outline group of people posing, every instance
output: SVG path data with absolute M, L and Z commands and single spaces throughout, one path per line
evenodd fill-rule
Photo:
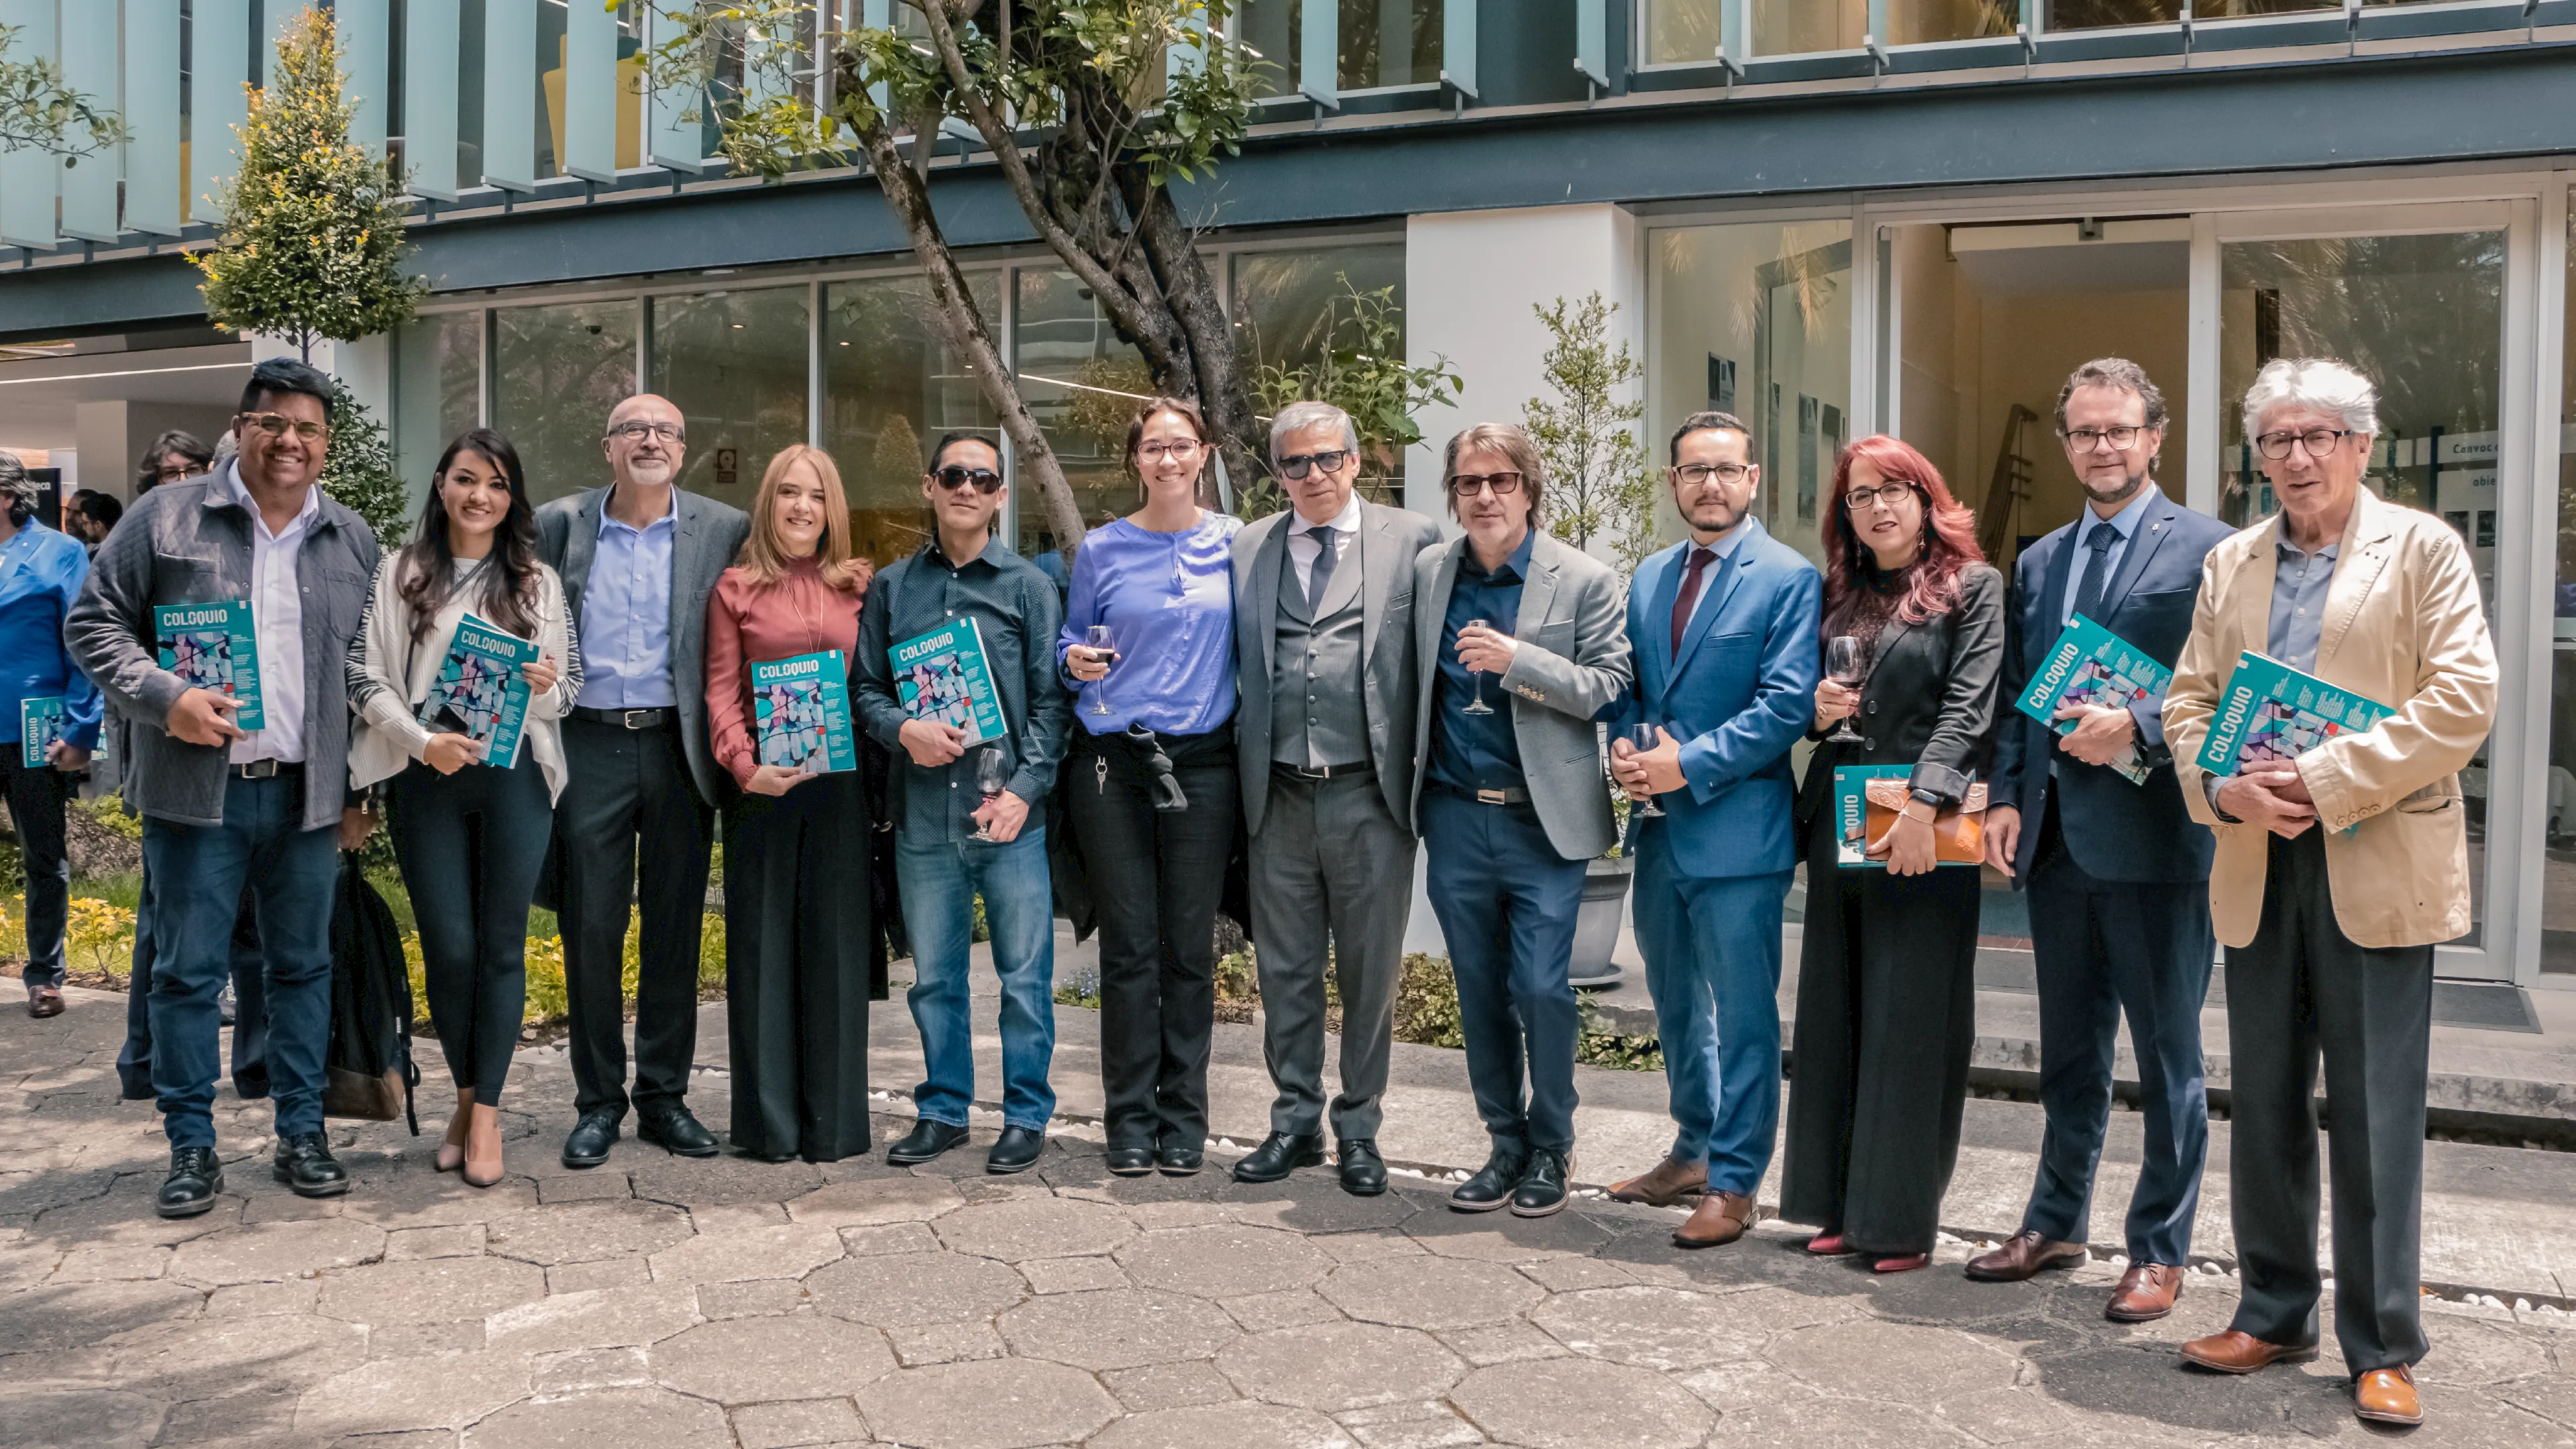
M 216 1002 L 245 898 L 263 957 L 278 1178 L 308 1196 L 348 1189 L 321 1131 L 335 857 L 389 815 L 457 1103 L 438 1160 L 481 1185 L 503 1175 L 498 1108 L 521 1025 L 525 915 L 553 852 L 579 1110 L 562 1161 L 601 1164 L 633 1111 L 640 1139 L 694 1157 L 720 1146 L 687 1107 L 710 844 L 723 838 L 734 1149 L 825 1162 L 868 1151 L 871 794 L 860 777 L 762 763 L 749 684 L 754 663 L 839 650 L 856 728 L 888 754 L 883 790 L 926 1072 L 890 1163 L 923 1163 L 964 1143 L 975 1090 L 967 962 L 980 917 L 1000 985 L 1003 1124 L 988 1169 L 1033 1166 L 1052 1113 L 1054 903 L 1070 872 L 1098 925 L 1107 1168 L 1122 1175 L 1197 1173 L 1207 1144 L 1216 920 L 1238 862 L 1276 1092 L 1266 1139 L 1231 1171 L 1260 1183 L 1330 1159 L 1349 1193 L 1386 1190 L 1378 1136 L 1417 847 L 1456 980 L 1470 1079 L 1493 1150 L 1451 1205 L 1543 1217 L 1566 1205 L 1574 1172 L 1578 1002 L 1567 969 L 1588 860 L 1623 849 L 1677 1128 L 1670 1153 L 1611 1196 L 1693 1208 L 1673 1243 L 1715 1248 L 1749 1230 L 1783 1115 L 1779 980 L 1786 899 L 1807 867 L 1780 1214 L 1821 1229 L 1804 1246 L 1894 1273 L 1926 1266 L 1959 1140 L 1971 1048 L 1981 872 L 1953 864 L 1963 839 L 2028 892 L 2043 1022 L 2041 1166 L 2021 1232 L 1966 1272 L 2010 1282 L 2083 1258 L 2121 1016 L 2132 1030 L 2147 1137 L 2111 1318 L 2159 1319 L 2181 1291 L 2208 1132 L 2198 1024 L 2218 940 L 2226 943 L 2234 1079 L 2232 1208 L 2243 1295 L 2231 1330 L 2184 1346 L 2190 1362 L 2235 1373 L 2316 1352 L 2317 1066 L 2331 1107 L 2336 1324 L 2364 1418 L 2413 1421 L 2418 1227 L 2433 945 L 2468 929 L 2464 808 L 2457 780 L 2490 725 L 2498 674 L 2466 551 L 2453 530 L 2362 487 L 2377 423 L 2371 382 L 2331 360 L 2267 364 L 2243 410 L 2281 513 L 2241 532 L 2173 502 L 2156 485 L 2166 403 L 2134 363 L 2103 358 L 2068 379 L 2055 420 L 2086 507 L 1999 573 L 1936 468 L 1902 440 L 1875 435 L 1843 450 L 1822 512 L 1822 571 L 1762 526 L 1759 440 L 1726 412 L 1692 413 L 1670 435 L 1665 483 L 1685 536 L 1627 579 L 1548 533 L 1548 479 L 1527 433 L 1489 422 L 1448 441 L 1440 482 L 1456 527 L 1360 496 L 1354 424 L 1322 402 L 1280 409 L 1267 459 L 1290 507 L 1247 525 L 1198 502 L 1213 443 L 1191 402 L 1147 400 L 1126 438 L 1142 506 L 1084 538 L 1064 590 L 995 533 L 1010 485 L 983 436 L 940 438 L 922 478 L 930 536 L 882 572 L 851 556 L 847 500 L 830 457 L 798 446 L 771 460 L 749 515 L 677 488 L 687 430 L 668 400 L 639 394 L 608 418 L 605 485 L 535 509 L 510 442 L 478 428 L 448 446 L 412 543 L 383 560 L 367 527 L 314 486 L 331 435 L 329 380 L 292 361 L 261 364 L 235 418 L 236 458 L 139 498 L 87 569 L 8 564 L 36 524 L 0 538 L 0 610 L 67 609 L 56 658 L 9 669 L 22 696 L 87 678 L 131 731 L 125 798 L 144 818 L 151 1080 L 174 1151 L 161 1212 L 202 1212 L 215 1198 Z M 2392 706 L 2391 717 L 2282 764 L 2220 776 L 2198 765 L 2216 699 L 2248 649 Z M 467 615 L 537 646 L 515 762 L 418 719 L 450 637 Z M 2039 660 L 2078 613 L 2174 670 L 2162 708 L 2077 706 L 2044 723 L 2011 708 Z M 156 605 L 249 600 L 264 692 L 259 729 L 156 659 Z M 1004 726 L 997 740 L 906 698 L 890 649 L 970 621 Z M 1903 803 L 1845 864 L 1834 771 L 1901 766 Z M 78 763 L 100 716 L 91 694 L 51 771 L 10 769 L 10 802 Z M 631 1085 L 621 975 L 630 910 L 640 918 Z M 1339 1010 L 1338 1092 L 1324 1071 L 1330 1010 Z

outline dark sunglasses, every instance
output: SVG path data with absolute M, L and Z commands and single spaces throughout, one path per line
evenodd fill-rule
M 1313 454 L 1291 456 L 1278 459 L 1278 471 L 1289 480 L 1301 481 L 1307 478 L 1311 470 L 1318 468 L 1329 474 L 1337 472 L 1353 454 L 1348 450 L 1332 450 Z
M 933 476 L 937 485 L 943 489 L 953 491 L 971 485 L 979 492 L 988 495 L 999 491 L 1003 480 L 997 472 L 983 469 L 972 469 L 956 465 L 939 468 Z
M 1520 493 L 1524 477 L 1519 471 L 1504 471 L 1487 474 L 1453 474 L 1447 481 L 1449 490 L 1458 497 L 1465 498 L 1489 489 L 1496 497 L 1507 497 Z

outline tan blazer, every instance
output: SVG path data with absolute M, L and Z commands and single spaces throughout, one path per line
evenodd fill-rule
M 2299 758 L 2299 769 L 2324 829 L 2329 882 L 2338 925 L 2353 943 L 2373 949 L 2455 940 L 2471 928 L 2464 803 L 2457 772 L 2470 762 L 2494 722 L 2499 673 L 2469 555 L 2456 532 L 2432 514 L 2384 502 L 2364 486 L 2347 523 L 2329 589 L 2314 674 L 2397 709 L 2377 727 L 2337 738 Z M 2162 714 L 2186 808 L 2216 832 L 2217 853 L 2209 885 L 2217 936 L 2230 947 L 2250 944 L 2261 921 L 2269 833 L 2254 824 L 2224 824 L 2210 807 L 2198 761 L 2214 709 L 2241 651 L 2266 649 L 2280 526 L 2276 518 L 2239 532 L 2207 555 L 2191 633 L 2181 654 Z

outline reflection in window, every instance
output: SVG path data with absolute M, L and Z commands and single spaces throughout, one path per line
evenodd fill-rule
M 1339 67 L 1336 89 L 1346 91 L 1437 82 L 1442 68 L 1443 0 L 1336 0 Z M 1272 67 L 1265 74 L 1267 94 L 1296 95 L 1301 78 L 1300 40 L 1305 0 L 1246 0 L 1239 12 L 1237 35 Z
M 1859 48 L 1870 27 L 1868 0 L 1754 0 L 1752 7 L 1752 50 L 1755 55 L 1781 55 Z M 2014 34 L 2021 0 L 1887 0 L 1887 35 L 1876 37 L 1883 45 L 1908 45 Z
M 2184 0 L 2047 0 L 2047 29 L 2054 31 L 2114 26 L 2176 23 L 2185 7 Z M 2343 0 L 2199 0 L 2190 6 L 2197 21 L 2341 10 Z M 2361 0 L 2365 6 L 2421 3 L 2425 0 Z
M 567 124 L 568 11 L 559 5 L 539 6 L 539 98 L 538 177 L 561 174 Z M 615 87 L 615 166 L 622 169 L 641 166 L 643 117 L 640 45 L 632 19 L 619 19 Z
M 2547 773 L 2542 798 L 2545 832 L 2539 961 L 2543 973 L 2576 974 L 2576 448 L 2567 447 L 2568 430 L 2561 426 L 2562 450 L 2557 462 L 2556 559 L 2550 610 L 2550 705 Z M 2571 365 L 2576 363 L 2576 288 L 2569 289 L 2564 346 Z M 2563 374 L 2562 420 L 2576 422 L 2576 364 Z M 2571 234 L 2576 234 L 2576 215 L 2570 216 Z M 2576 272 L 2576 254 L 2571 254 L 2571 272 Z
M 1703 62 L 1713 59 L 1724 40 L 1720 0 L 1646 0 L 1644 16 L 1646 63 L 1651 65 Z
M 1375 345 L 1362 338 L 1362 313 L 1385 316 L 1400 330 L 1404 280 L 1404 251 L 1401 241 L 1378 244 L 1240 253 L 1232 259 L 1232 314 L 1243 364 L 1258 394 L 1268 380 L 1275 390 L 1295 374 L 1311 375 L 1336 351 L 1346 359 Z M 1380 502 L 1403 503 L 1404 452 L 1392 446 L 1378 449 L 1363 464 L 1362 482 Z M 1435 444 L 1446 439 L 1441 429 L 1455 424 L 1434 415 L 1418 419 Z M 1401 333 L 1381 339 L 1390 355 L 1402 356 Z
M 532 498 L 540 503 L 608 483 L 600 442 L 610 409 L 634 392 L 639 307 L 630 299 L 495 309 L 493 316 L 492 369 L 501 384 L 492 389 L 492 424 L 510 438 L 520 453 Z
M 480 411 L 483 312 L 473 311 L 424 315 L 400 330 L 393 340 L 393 394 L 392 437 L 398 474 L 418 497 L 425 494 L 431 472 L 449 440 L 476 425 Z
M 1128 425 L 1138 403 L 1156 391 L 1141 355 L 1118 337 L 1093 295 L 1068 272 L 1032 268 L 1019 271 L 1014 353 L 1024 398 L 1057 455 L 1085 523 L 1094 527 L 1139 506 L 1138 485 L 1124 469 L 1123 452 Z M 1034 554 L 1060 546 L 1045 529 L 1043 511 L 1030 496 L 1018 510 L 1021 554 Z
M 688 446 L 680 481 L 682 486 L 740 508 L 748 508 L 770 456 L 807 438 L 808 372 L 807 289 L 802 285 L 653 298 L 651 365 L 653 389 L 672 400 L 688 422 Z
M 883 566 L 916 551 L 929 535 L 920 482 L 930 444 L 948 431 L 972 431 L 999 442 L 998 422 L 967 366 L 941 338 L 928 287 L 918 277 L 903 277 L 832 283 L 825 289 L 823 327 L 824 415 L 821 444 L 842 472 L 851 513 L 853 548 Z M 970 277 L 976 308 L 988 319 L 1000 314 L 1000 276 L 989 272 Z

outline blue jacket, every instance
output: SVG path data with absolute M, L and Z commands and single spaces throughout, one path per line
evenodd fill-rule
M 2097 880 L 2138 883 L 2188 883 L 2207 879 L 2214 850 L 2213 834 L 2187 815 L 2169 758 L 2161 748 L 2141 748 L 2155 766 L 2142 786 L 2106 767 L 2087 765 L 2057 749 L 2052 729 L 2018 710 L 2017 702 L 2061 630 L 2058 620 L 2071 572 L 2084 553 L 2075 536 L 2092 516 L 2088 510 L 2025 550 L 2017 561 L 2009 613 L 2014 637 L 2008 651 L 1991 793 L 1994 804 L 2018 807 L 2021 825 L 2015 863 L 2016 885 L 2026 881 L 2035 858 L 2054 769 L 2061 832 L 2075 863 Z M 2190 632 L 2206 554 L 2235 530 L 2158 494 L 2151 502 L 2106 589 L 2099 623 L 2167 667 L 2174 664 Z
M 21 707 L 27 699 L 61 695 L 64 699 L 64 738 L 83 750 L 96 750 L 102 722 L 102 700 L 99 691 L 73 660 L 64 644 L 63 623 L 89 569 L 90 558 L 77 541 L 32 519 L 0 551 L 0 712 L 0 736 L 17 741 L 22 735 Z
M 1688 544 L 1676 545 L 1645 560 L 1631 584 L 1627 626 L 1637 665 L 1636 687 L 1603 716 L 1619 727 L 1642 720 L 1657 723 L 1682 742 L 1680 759 L 1687 788 L 1658 798 L 1680 870 L 1701 879 L 1789 872 L 1797 862 L 1792 817 L 1794 790 L 1789 752 L 1811 723 L 1820 668 L 1818 634 L 1823 580 L 1807 559 L 1769 536 L 1758 520 L 1746 519 L 1744 538 L 1702 584 L 1710 592 L 1691 618 L 1678 652 L 1671 647 L 1670 620 Z M 1631 849 L 1640 818 L 1631 811 Z

